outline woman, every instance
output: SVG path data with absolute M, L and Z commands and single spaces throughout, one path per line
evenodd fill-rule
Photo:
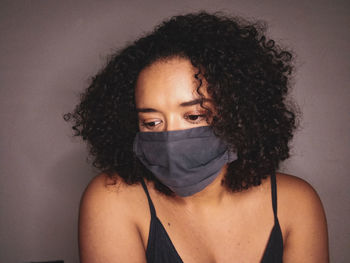
M 296 112 L 286 101 L 292 69 L 292 55 L 264 36 L 264 28 L 258 24 L 251 24 L 240 19 L 202 12 L 170 18 L 152 32 L 114 54 L 104 69 L 96 75 L 74 112 L 66 115 L 66 120 L 73 120 L 75 133 L 89 143 L 94 165 L 104 172 L 92 180 L 83 196 L 80 210 L 79 229 L 80 256 L 82 262 L 223 262 L 328 262 L 328 246 L 326 220 L 320 199 L 308 183 L 293 176 L 277 173 L 279 163 L 289 157 L 289 144 L 296 126 Z

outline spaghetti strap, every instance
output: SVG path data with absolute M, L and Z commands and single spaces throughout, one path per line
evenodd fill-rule
M 277 191 L 276 180 L 276 176 L 274 172 L 271 176 L 271 189 L 272 203 L 274 215 L 275 221 L 277 218 Z
M 146 185 L 143 178 L 142 177 L 141 183 L 144 190 L 147 196 L 148 201 L 150 209 L 151 215 L 151 217 L 156 217 L 156 214 L 154 206 L 150 196 Z
M 148 199 L 151 212 L 151 216 L 149 232 L 146 250 L 146 256 L 147 262 L 160 263 L 168 262 L 175 263 L 184 263 L 177 251 L 161 221 L 155 216 L 155 209 L 149 194 L 145 181 L 142 178 L 141 182 Z M 283 238 L 277 216 L 277 202 L 276 179 L 275 174 L 272 174 L 270 179 L 271 181 L 271 193 L 275 224 L 270 233 L 270 236 L 266 245 L 264 253 L 262 258 L 261 263 L 281 263 L 283 256 Z

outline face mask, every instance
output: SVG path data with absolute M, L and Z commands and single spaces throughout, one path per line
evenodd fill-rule
M 134 152 L 143 165 L 148 169 L 165 185 L 178 195 L 183 197 L 192 195 L 200 191 L 210 184 L 217 177 L 224 165 L 237 159 L 237 154 L 228 151 L 226 144 L 219 138 L 214 133 L 210 126 L 205 126 L 183 130 L 179 130 L 163 132 L 138 132 L 135 138 L 133 148 Z

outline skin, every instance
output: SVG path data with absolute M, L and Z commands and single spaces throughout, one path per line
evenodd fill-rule
M 274 223 L 271 200 L 271 187 L 269 178 L 262 181 L 262 185 L 237 193 L 228 192 L 221 184 L 226 167 L 225 165 L 218 177 L 208 186 L 200 192 L 188 197 L 168 197 L 157 192 L 151 182 L 146 182 L 159 219 L 165 228 L 182 260 L 187 263 L 204 262 L 231 262 L 235 258 L 240 258 L 239 262 L 260 262 Z M 127 185 L 120 179 L 116 183 L 104 173 L 93 179 L 84 193 L 81 204 L 79 222 L 79 241 L 81 262 L 86 263 L 109 262 L 146 262 L 145 253 L 149 231 L 150 215 L 148 202 L 141 185 Z M 195 100 L 199 98 L 195 89 L 198 84 L 193 77 L 196 71 L 188 60 L 181 58 L 173 58 L 153 63 L 140 73 L 135 90 L 136 105 L 139 110 L 139 131 L 166 131 L 186 129 L 208 125 L 210 118 L 206 118 L 206 113 Z M 326 217 L 320 200 L 314 189 L 306 182 L 292 175 L 277 174 L 278 208 L 278 215 L 284 242 L 284 262 L 313 263 L 329 262 L 328 255 L 328 243 Z M 205 81 L 201 93 L 209 100 L 203 104 L 216 112 L 205 89 Z

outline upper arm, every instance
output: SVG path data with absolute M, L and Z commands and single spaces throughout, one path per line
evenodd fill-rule
M 81 202 L 79 216 L 79 243 L 80 259 L 82 263 L 123 262 L 146 262 L 143 244 L 135 222 L 133 222 L 130 209 L 128 206 L 127 195 L 124 190 L 125 186 L 120 185 L 120 179 L 114 187 L 106 187 L 107 176 L 101 175 L 93 179 L 84 193 Z
M 295 177 L 282 175 L 279 179 L 281 182 L 278 186 L 281 191 L 282 206 L 280 210 L 282 212 L 281 216 L 285 222 L 287 230 L 286 232 L 283 261 L 287 263 L 292 262 L 324 263 L 329 262 L 328 241 L 328 236 L 326 219 L 323 207 L 320 198 L 316 192 L 307 182 Z

